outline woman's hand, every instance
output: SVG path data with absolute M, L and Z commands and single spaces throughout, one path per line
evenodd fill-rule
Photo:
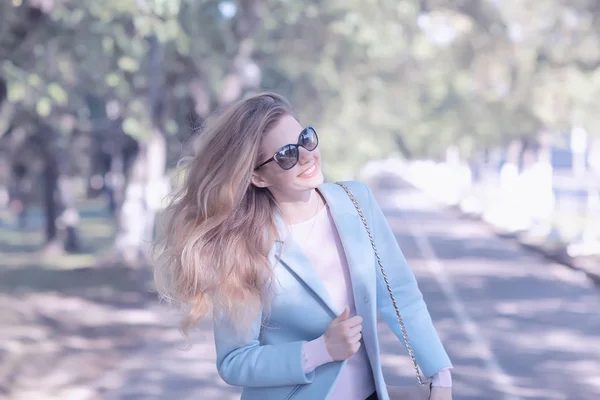
M 452 400 L 452 388 L 448 387 L 432 386 L 430 395 L 429 400 Z
M 332 359 L 336 361 L 344 360 L 355 354 L 360 349 L 360 342 L 362 335 L 362 319 L 359 315 L 349 318 L 349 309 L 347 306 L 342 313 L 337 318 L 332 321 L 324 335 L 324 339 L 327 350 Z

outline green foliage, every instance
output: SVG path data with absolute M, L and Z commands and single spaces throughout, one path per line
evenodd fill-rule
M 62 0 L 43 10 L 43 16 L 32 21 L 25 2 L 18 8 L 5 1 L 0 8 L 0 74 L 8 83 L 8 102 L 53 124 L 65 114 L 75 115 L 81 124 L 91 122 L 90 98 L 102 99 L 103 105 L 113 104 L 113 115 L 103 112 L 109 120 L 119 119 L 123 132 L 142 141 L 155 126 L 174 139 L 188 128 L 191 109 L 203 114 L 222 103 L 225 78 L 237 73 L 241 93 L 256 90 L 245 75 L 252 60 L 260 67 L 262 88 L 276 90 L 291 97 L 303 121 L 314 124 L 324 136 L 323 149 L 339 173 L 349 173 L 367 159 L 396 152 L 399 139 L 413 155 L 442 155 L 448 145 L 457 144 L 467 156 L 484 147 L 504 144 L 514 137 L 536 135 L 541 127 L 556 131 L 581 123 L 592 132 L 600 130 L 600 107 L 596 100 L 600 94 L 600 34 L 596 26 L 600 12 L 593 1 L 564 2 L 557 0 L 542 0 L 535 2 L 481 2 L 428 1 L 428 9 L 421 9 L 418 2 L 405 0 L 343 1 L 240 0 L 227 2 L 212 0 Z M 226 16 L 221 10 L 227 6 L 236 12 Z M 91 125 L 107 123 L 95 117 Z

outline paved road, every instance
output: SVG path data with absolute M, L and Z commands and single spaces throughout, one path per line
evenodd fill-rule
M 552 265 L 535 254 L 527 252 L 514 243 L 496 237 L 478 222 L 462 220 L 442 210 L 422 194 L 404 186 L 391 190 L 374 190 L 417 277 L 439 332 L 454 362 L 454 400 L 567 400 L 592 400 L 600 397 L 600 291 L 578 274 L 558 265 Z M 94 389 L 96 394 L 90 396 L 88 390 L 73 394 L 72 399 L 178 399 L 225 400 L 238 398 L 239 391 L 222 384 L 215 371 L 213 343 L 209 325 L 204 325 L 192 336 L 193 346 L 189 351 L 178 350 L 186 346 L 177 330 L 168 328 L 172 317 L 163 312 L 163 331 L 146 345 L 140 353 L 124 361 L 120 366 L 98 380 L 89 389 Z M 410 365 L 398 343 L 385 326 L 381 324 L 384 370 L 392 383 L 410 379 Z

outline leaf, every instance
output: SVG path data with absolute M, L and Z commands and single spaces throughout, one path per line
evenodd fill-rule
M 25 85 L 22 84 L 18 82 L 14 82 L 9 84 L 7 97 L 11 103 L 15 103 L 23 101 L 25 99 L 26 91 Z
M 123 121 L 122 126 L 124 132 L 128 135 L 135 138 L 139 138 L 143 136 L 144 129 L 137 119 L 129 117 Z
M 165 24 L 164 28 L 165 30 L 166 35 L 169 40 L 173 40 L 177 39 L 180 34 L 182 34 L 181 31 L 180 26 L 176 20 L 168 20 Z
M 121 82 L 121 78 L 119 74 L 115 73 L 110 73 L 105 77 L 105 81 L 108 86 L 114 88 L 118 86 Z
M 136 131 L 140 129 L 140 125 L 138 121 L 134 118 L 128 117 L 123 122 L 122 127 L 126 134 L 132 134 L 136 132 Z
M 29 74 L 27 81 L 28 81 L 29 85 L 30 85 L 37 88 L 41 88 L 43 85 L 43 81 L 38 74 Z
M 48 117 L 50 114 L 52 110 L 52 103 L 50 99 L 46 97 L 41 97 L 38 101 L 36 107 L 36 111 L 40 117 Z
M 138 71 L 139 69 L 139 64 L 137 60 L 131 57 L 127 56 L 122 56 L 118 61 L 118 67 L 124 71 L 133 73 Z
M 57 104 L 64 105 L 67 103 L 68 99 L 68 95 L 66 91 L 60 86 L 56 83 L 55 84 L 54 82 L 49 84 L 48 88 L 48 92 L 51 98 L 55 100 Z
M 166 132 L 170 135 L 175 135 L 178 133 L 179 127 L 177 121 L 173 120 L 174 119 L 169 119 L 165 124 L 165 128 Z

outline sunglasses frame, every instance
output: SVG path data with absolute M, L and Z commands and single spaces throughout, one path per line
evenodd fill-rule
M 315 150 L 318 146 L 319 142 L 318 134 L 312 125 L 308 125 L 301 131 L 298 137 L 298 142 L 295 144 L 288 144 L 283 146 L 275 152 L 273 156 L 258 166 L 254 169 L 255 171 L 267 164 L 273 161 L 277 162 L 277 163 L 282 169 L 287 170 L 291 169 L 298 163 L 299 159 L 299 147 L 302 147 L 311 152 Z M 297 156 L 296 160 L 294 164 L 288 168 L 284 168 L 284 167 L 280 165 L 276 158 L 277 153 L 278 153 L 288 146 L 295 146 L 297 149 Z M 306 133 L 310 129 L 313 131 L 316 139 L 316 144 L 314 148 L 310 150 L 301 144 L 301 139 L 302 135 Z

